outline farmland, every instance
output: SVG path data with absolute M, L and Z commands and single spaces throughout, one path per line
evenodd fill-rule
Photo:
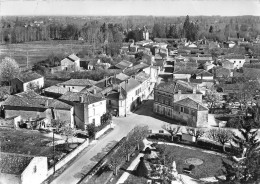
M 7 56 L 10 56 L 16 60 L 21 67 L 26 66 L 27 64 L 27 51 L 28 53 L 28 65 L 31 66 L 35 63 L 46 59 L 51 55 L 55 55 L 53 56 L 60 55 L 65 56 L 70 54 L 72 53 L 76 53 L 84 49 L 90 48 L 91 46 L 81 41 L 73 40 L 52 40 L 48 41 L 39 41 L 29 42 L 17 44 L 0 45 L 0 59 L 2 59 Z

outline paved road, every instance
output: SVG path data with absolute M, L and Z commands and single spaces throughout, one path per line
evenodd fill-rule
M 144 104 L 143 104 L 141 108 L 135 112 L 125 117 L 114 118 L 113 120 L 116 125 L 114 130 L 100 140 L 90 149 L 86 151 L 79 157 L 74 161 L 72 165 L 67 168 L 64 172 L 53 181 L 52 180 L 51 184 L 75 184 L 97 163 L 99 158 L 105 154 L 108 150 L 110 148 L 118 141 L 123 137 L 133 128 L 137 125 L 149 125 L 153 129 L 159 129 L 165 122 L 149 116 L 153 114 L 152 111 L 152 102 L 150 101 Z
M 150 129 L 154 130 L 154 131 L 158 132 L 165 123 L 174 123 L 173 121 L 156 115 L 152 112 L 152 101 L 150 100 L 143 104 L 138 110 L 131 114 L 126 117 L 113 118 L 113 120 L 116 125 L 115 129 L 107 135 L 100 140 L 92 147 L 86 151 L 79 157 L 74 161 L 72 165 L 65 170 L 61 175 L 54 180 L 51 184 L 76 184 L 98 161 L 112 146 L 129 132 L 133 128 L 137 125 L 148 125 Z M 176 124 L 172 126 L 177 126 Z

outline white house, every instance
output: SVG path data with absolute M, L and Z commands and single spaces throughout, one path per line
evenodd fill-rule
M 30 71 L 26 72 L 23 72 L 17 77 L 11 80 L 11 93 L 13 94 L 22 92 L 30 90 L 34 90 L 43 88 L 44 84 L 44 77 L 37 73 L 35 72 Z
M 233 62 L 234 68 L 240 69 L 238 68 L 242 68 L 245 62 L 246 62 L 246 58 L 244 56 L 240 55 L 239 56 L 233 55 L 235 56 L 229 55 L 231 56 L 225 56 L 225 59 L 229 60 L 232 64 Z
M 1 157 L 0 161 L 1 167 L 0 177 L 1 183 L 6 184 L 41 184 L 47 177 L 48 166 L 47 161 L 47 157 L 42 157 L 27 155 L 8 153 L 1 152 Z
M 72 54 L 68 56 L 62 60 L 61 61 L 61 70 L 74 70 L 78 71 L 80 68 L 80 58 L 75 55 L 76 54 Z

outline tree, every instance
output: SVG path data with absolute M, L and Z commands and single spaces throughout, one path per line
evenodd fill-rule
M 222 129 L 218 128 L 220 129 L 210 129 L 210 131 L 208 133 L 208 138 L 219 143 L 223 145 L 223 152 L 225 152 L 225 144 L 229 142 L 230 142 L 230 141 L 232 137 L 233 132 L 229 130 Z
M 213 26 L 211 25 L 209 29 L 209 33 L 213 33 Z
M 173 126 L 167 125 L 166 124 L 161 127 L 168 132 L 169 134 L 170 132 L 171 137 L 171 141 L 173 141 L 173 137 L 176 136 L 180 129 L 180 126 L 179 126 L 175 128 L 171 127 Z
M 209 109 L 210 113 L 213 113 L 217 103 L 220 101 L 220 96 L 216 90 L 215 91 L 214 86 L 212 86 L 212 88 L 206 92 L 205 97 L 206 102 L 209 104 Z
M 7 57 L 5 57 L 0 64 L 0 81 L 4 82 L 8 82 L 6 83 L 10 84 L 10 81 L 14 78 L 18 76 L 20 72 L 19 67 L 19 66 L 15 60 L 11 58 Z
M 40 93 L 40 88 L 38 84 L 34 82 L 29 82 L 27 85 L 27 90 L 32 90 L 38 93 Z
M 65 122 L 60 129 L 60 134 L 66 137 L 66 142 L 65 140 L 67 147 L 68 150 L 69 141 L 69 138 L 72 138 L 75 134 L 75 130 L 72 128 L 71 127 L 69 122 Z
M 140 148 L 140 142 L 147 137 L 148 133 L 148 126 L 140 127 L 141 126 L 136 126 L 136 128 L 135 126 L 133 130 L 133 134 L 132 138 L 134 139 L 134 143 L 136 144 L 138 151 Z
M 223 167 L 222 171 L 223 171 L 226 177 L 226 183 L 243 184 L 251 184 L 260 182 L 260 167 L 259 169 L 260 161 L 260 142 L 257 138 L 257 130 L 252 130 L 251 126 L 249 126 L 245 119 L 242 123 L 241 127 L 243 128 L 239 129 L 240 135 L 233 134 L 233 138 L 231 144 L 232 151 L 230 153 L 227 158 L 223 160 Z
M 202 137 L 205 133 L 205 131 L 203 129 L 199 128 L 187 128 L 187 130 L 188 134 L 195 137 L 196 141 L 197 144 L 197 140 Z

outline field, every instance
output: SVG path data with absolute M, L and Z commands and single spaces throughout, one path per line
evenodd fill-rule
M 10 56 L 16 60 L 21 67 L 26 66 L 27 64 L 27 51 L 28 53 L 28 65 L 32 65 L 37 62 L 47 59 L 49 55 L 53 54 L 56 55 L 64 55 L 64 56 L 68 55 L 72 53 L 76 53 L 82 50 L 82 48 L 88 48 L 91 46 L 86 44 L 81 41 L 73 40 L 52 40 L 48 41 L 38 41 L 22 43 L 18 44 L 0 45 L 0 59 L 2 59 L 7 56 Z
M 52 146 L 46 146 L 47 144 L 52 142 L 52 137 L 48 137 L 45 133 L 40 133 L 39 131 L 31 130 L 23 130 L 5 129 L 1 129 L 0 127 L 0 136 L 1 150 L 2 152 L 6 152 L 22 154 L 27 154 L 41 156 L 46 156 L 50 158 L 52 157 L 53 151 L 52 152 L 53 148 Z M 60 155 L 63 153 L 57 150 L 55 154 Z

